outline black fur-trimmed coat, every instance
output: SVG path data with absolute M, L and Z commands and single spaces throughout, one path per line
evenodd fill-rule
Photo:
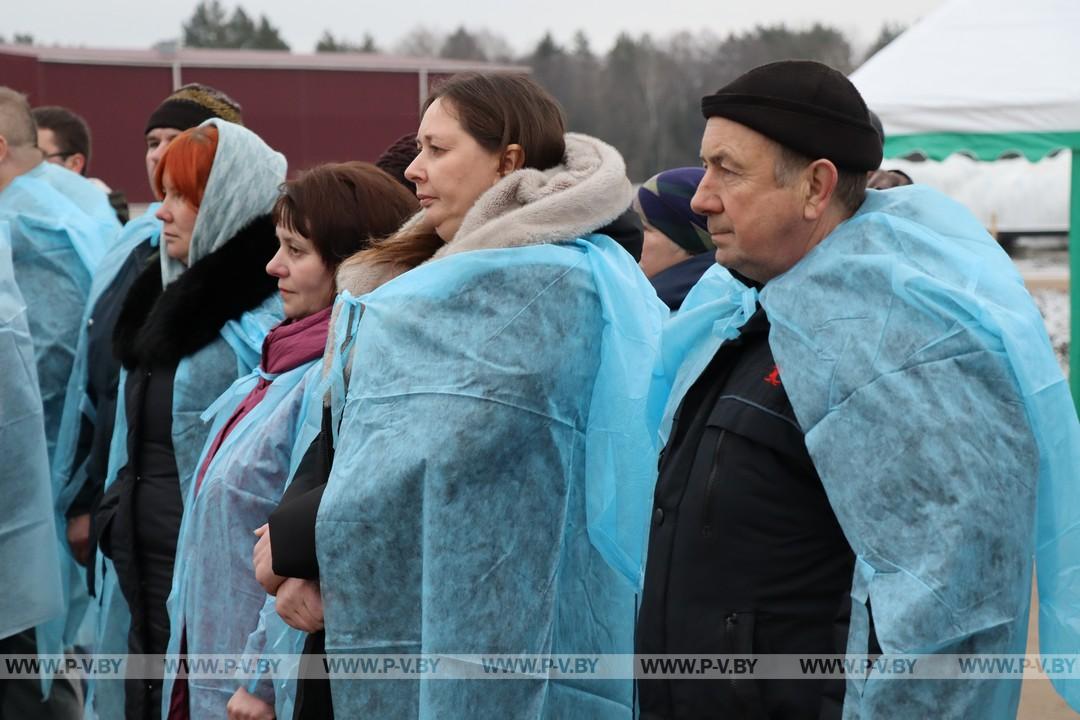
M 276 252 L 277 244 L 274 225 L 269 214 L 256 218 L 219 249 L 197 262 L 163 291 L 160 268 L 156 254 L 133 284 L 125 300 L 114 331 L 114 352 L 129 371 L 140 364 L 174 364 L 213 341 L 225 323 L 256 307 L 275 291 L 277 280 L 265 272 L 266 265 Z
M 163 290 L 159 257 L 155 253 L 132 285 L 122 305 L 113 334 L 113 350 L 128 374 L 120 399 L 126 407 L 128 463 L 119 470 L 94 516 L 101 548 L 113 561 L 119 585 L 130 608 L 129 651 L 135 653 L 165 653 L 169 629 L 164 601 L 170 589 L 183 504 L 180 491 L 180 471 L 172 438 L 176 436 L 173 381 L 178 363 L 213 344 L 225 323 L 257 307 L 276 291 L 277 279 L 266 274 L 265 267 L 278 248 L 273 223 L 269 215 L 256 218 L 216 251 L 198 261 Z M 161 681 L 127 681 L 124 713 L 127 718 L 159 717 Z M 221 363 L 231 365 L 214 380 L 206 379 L 215 393 L 223 392 L 236 374 L 235 356 L 227 352 Z M 157 451 L 146 456 L 141 452 L 144 433 L 149 427 L 158 440 Z M 199 432 L 183 432 L 189 444 L 203 445 L 205 434 L 200 425 Z M 139 538 L 153 537 L 153 548 L 135 545 Z M 151 467 L 140 466 L 140 456 L 152 458 Z M 168 437 L 168 452 L 161 453 L 161 437 Z M 210 350 L 197 358 L 215 357 Z M 140 487 L 140 499 L 137 505 L 135 488 Z

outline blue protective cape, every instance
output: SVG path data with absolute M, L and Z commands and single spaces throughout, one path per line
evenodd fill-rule
M 86 479 L 85 468 L 74 466 L 78 435 L 84 415 L 93 423 L 96 419 L 96 410 L 86 393 L 89 372 L 87 355 L 88 327 L 90 317 L 101 295 L 112 283 L 120 269 L 133 251 L 144 243 L 158 247 L 162 223 L 154 216 L 161 203 L 152 203 L 145 213 L 124 226 L 123 231 L 101 261 L 93 276 L 80 329 L 71 376 L 68 385 L 59 433 L 52 461 L 53 486 L 58 514 L 63 515 L 81 490 Z
M 1080 554 L 1080 425 L 1041 318 L 1011 261 L 966 209 L 928 188 L 915 186 L 870 193 L 861 208 L 791 270 L 767 283 L 759 298 L 771 322 L 770 345 L 814 463 L 839 522 L 857 557 L 848 652 L 867 653 L 869 600 L 878 640 L 885 653 L 1022 653 L 1025 647 L 1033 554 L 1039 565 L 1041 650 L 1074 653 L 1080 646 L 1080 597 L 1073 579 Z M 723 341 L 734 336 L 753 311 L 754 293 L 718 266 L 706 274 L 665 330 L 663 385 L 671 386 L 662 434 L 688 388 Z M 1013 717 L 1021 693 L 1019 681 L 901 681 L 871 676 L 848 681 L 845 718 L 928 717 Z M 1055 684 L 1074 708 L 1080 706 L 1075 680 Z
M 318 397 L 305 391 L 308 384 L 319 384 L 321 366 L 317 359 L 273 377 L 265 396 L 230 432 L 207 468 L 198 492 L 187 494 L 177 550 L 172 589 L 168 601 L 171 632 L 168 653 L 180 654 L 182 635 L 185 631 L 188 654 L 239 654 L 247 649 L 249 636 L 256 629 L 267 595 L 255 578 L 251 565 L 251 554 L 255 541 L 252 531 L 263 524 L 281 499 L 291 465 L 306 449 L 295 444 L 310 401 L 320 405 Z M 230 678 L 189 679 L 187 684 L 191 718 L 225 717 L 227 704 L 240 683 Z M 204 420 L 214 420 L 196 467 L 201 467 L 215 437 L 261 376 L 269 378 L 260 368 L 236 381 L 203 415 Z M 167 675 L 162 696 L 162 714 L 167 717 L 175 676 Z M 258 694 L 273 705 L 273 688 L 267 682 Z M 222 604 L 222 593 L 226 593 L 230 601 Z
M 49 455 L 51 459 L 57 437 L 82 317 L 92 277 L 105 249 L 94 223 L 66 198 L 42 180 L 24 174 L 15 178 L 0 194 L 0 220 L 10 223 L 12 254 L 20 290 L 27 304 L 30 331 L 34 340 L 35 354 L 44 409 Z
M 63 611 L 58 550 L 52 512 L 42 406 L 34 358 L 34 351 L 27 320 L 27 307 L 15 281 L 8 224 L 0 221 L 0 368 L 0 456 L 3 460 L 3 496 L 7 509 L 0 516 L 0 638 L 6 638 L 52 618 Z
M 44 181 L 66 197 L 97 225 L 99 241 L 104 243 L 103 251 L 110 247 L 121 231 L 121 224 L 111 204 L 107 193 L 88 179 L 58 164 L 44 161 L 26 173 L 29 176 Z
M 76 345 L 91 279 L 106 245 L 99 226 L 42 178 L 26 173 L 15 178 L 0 194 L 0 222 L 8 222 L 12 256 L 20 290 L 27 305 L 27 319 L 32 339 L 40 393 L 43 405 L 48 458 L 52 457 L 59 432 L 67 385 L 71 374 Z M 56 648 L 49 636 L 62 634 L 67 611 L 62 609 L 60 615 L 52 618 L 48 627 L 38 629 L 39 652 L 48 652 Z M 65 598 L 73 570 L 65 552 L 61 556 Z M 61 541 L 60 548 L 66 548 L 66 525 L 55 525 L 54 529 Z M 51 673 L 42 674 L 42 691 L 47 694 L 51 684 Z
M 292 718 L 295 704 L 297 675 L 299 668 L 298 656 L 302 653 L 307 634 L 289 626 L 277 615 L 274 597 L 266 594 L 256 627 L 249 636 L 243 653 L 249 667 L 255 667 L 254 661 L 260 658 L 272 658 L 278 662 L 276 678 L 252 678 L 247 684 L 247 691 L 273 704 L 277 718 Z M 329 384 L 323 376 L 323 368 L 317 364 L 304 379 L 304 392 L 293 451 L 289 463 L 287 480 L 282 490 L 282 495 L 293 480 L 301 459 L 322 429 L 323 400 Z
M 76 643 L 85 644 L 80 637 L 80 629 L 86 626 L 84 620 L 91 606 L 84 577 L 85 570 L 73 559 L 68 548 L 66 534 L 67 510 L 84 485 L 86 478 L 85 467 L 74 467 L 78 438 L 84 415 L 93 423 L 96 418 L 96 409 L 86 393 L 88 377 L 88 321 L 100 295 L 109 287 L 123 263 L 137 246 L 145 242 L 157 246 L 162 224 L 153 216 L 159 204 L 151 204 L 143 215 L 127 224 L 94 273 L 81 325 L 71 374 L 67 387 L 60 426 L 51 466 L 53 496 L 58 536 L 62 553 L 64 589 L 67 611 L 63 616 L 36 628 L 39 651 L 44 654 L 59 654 Z M 93 617 L 88 621 L 93 628 Z
M 218 339 L 179 362 L 174 378 L 173 395 L 172 438 L 182 497 L 186 500 L 201 452 L 206 442 L 211 427 L 201 419 L 203 413 L 237 378 L 249 374 L 258 364 L 263 340 L 270 329 L 280 322 L 283 316 L 280 295 L 274 294 L 255 309 L 224 325 Z M 99 653 L 127 653 L 130 613 L 118 584 L 112 562 L 98 552 L 95 569 L 99 597 L 98 620 L 95 649 Z M 87 711 L 103 719 L 123 716 L 124 698 L 123 681 L 91 681 L 87 693 Z M 110 453 L 106 489 L 116 480 L 118 472 L 127 464 L 127 423 L 125 402 L 118 402 Z M 123 388 L 126 382 L 126 370 L 122 369 L 118 387 Z
M 655 426 L 646 415 L 646 396 L 665 309 L 631 258 L 609 238 L 595 235 L 563 244 L 465 252 L 427 263 L 358 298 L 342 295 L 354 319 L 343 337 L 354 337 L 356 351 L 329 481 L 320 507 L 316 533 L 329 653 L 423 653 L 443 655 L 446 664 L 454 653 L 632 653 L 635 603 L 656 466 Z M 632 703 L 631 681 L 570 681 L 544 678 L 497 683 L 446 680 L 332 681 L 334 710 L 347 717 L 450 717 L 466 708 L 477 717 L 496 717 L 511 709 L 515 717 L 627 717 Z

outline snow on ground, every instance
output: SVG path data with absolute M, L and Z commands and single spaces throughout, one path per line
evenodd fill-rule
M 1068 375 L 1069 325 L 1069 258 L 1067 236 L 1021 236 L 1010 250 L 1010 255 L 1023 276 L 1044 319 L 1055 353 L 1064 372 Z
M 1051 290 L 1034 290 L 1032 295 L 1045 321 L 1052 345 L 1063 370 L 1068 375 L 1069 322 L 1069 296 L 1067 292 Z

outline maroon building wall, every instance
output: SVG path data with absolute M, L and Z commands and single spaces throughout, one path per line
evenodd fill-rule
M 405 132 L 413 132 L 418 124 L 418 78 L 412 73 L 325 70 L 189 68 L 183 70 L 183 82 L 201 82 L 221 89 L 242 103 L 246 124 L 289 159 L 290 175 L 321 162 L 355 160 L 373 161 L 388 145 Z
M 152 198 L 144 160 L 146 148 L 144 136 L 146 121 L 152 111 L 172 90 L 170 69 L 160 67 L 88 65 L 41 63 L 41 79 L 38 96 L 31 99 L 33 105 L 58 105 L 66 107 L 82 115 L 91 129 L 92 153 L 88 174 L 99 178 L 115 190 L 122 190 L 131 202 L 150 202 Z
M 12 88 L 30 96 L 31 103 L 36 103 L 33 96 L 37 93 L 40 68 L 36 58 L 19 55 L 0 53 L 0 85 Z
M 181 82 L 202 82 L 225 91 L 243 105 L 245 123 L 289 159 L 290 175 L 321 162 L 376 159 L 382 150 L 402 134 L 414 131 L 419 121 L 419 80 L 416 72 L 250 68 L 188 67 L 182 67 Z M 42 61 L 37 58 L 0 52 L 0 83 L 28 94 L 32 105 L 62 105 L 82 115 L 90 125 L 93 141 L 90 174 L 125 192 L 131 202 L 147 202 L 152 199 L 145 168 L 144 128 L 148 115 L 172 89 L 172 69 L 165 66 L 83 64 Z

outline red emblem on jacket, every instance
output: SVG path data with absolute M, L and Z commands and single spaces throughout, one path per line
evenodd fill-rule
M 775 387 L 781 386 L 781 382 L 779 373 L 778 366 L 774 365 L 771 371 L 764 379 L 765 382 Z

